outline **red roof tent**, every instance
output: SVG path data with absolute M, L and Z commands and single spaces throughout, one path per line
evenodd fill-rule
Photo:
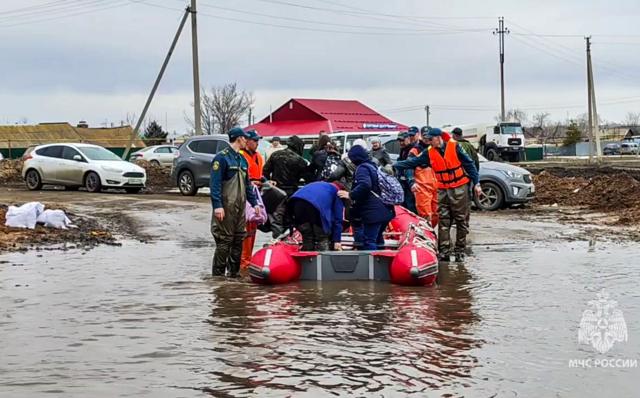
M 321 130 L 328 133 L 343 132 L 388 132 L 406 130 L 407 126 L 394 122 L 356 100 L 297 99 L 290 100 L 260 122 L 247 127 L 246 129 L 256 129 L 261 136 L 272 137 L 270 136 L 317 135 Z

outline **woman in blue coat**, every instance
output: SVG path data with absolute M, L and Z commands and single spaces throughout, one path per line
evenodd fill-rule
M 301 250 L 308 251 L 326 251 L 331 249 L 342 250 L 341 243 L 342 224 L 344 213 L 344 203 L 338 196 L 338 192 L 345 187 L 338 183 L 315 182 L 304 186 L 294 193 L 287 204 L 287 211 L 292 218 L 296 229 L 301 233 L 303 241 Z
M 364 242 L 355 242 L 356 245 L 361 246 L 363 250 L 374 250 L 378 249 L 379 244 L 383 244 L 382 234 L 388 223 L 394 216 L 393 206 L 385 205 L 379 197 L 381 193 L 378 181 L 377 169 L 375 165 L 370 159 L 369 154 L 365 148 L 359 145 L 355 145 L 348 151 L 348 157 L 357 167 L 355 172 L 354 181 L 350 192 L 342 191 L 338 193 L 340 197 L 346 199 L 351 199 L 353 203 L 352 208 L 352 215 L 356 218 L 361 220 L 362 226 L 362 234 L 359 234 Z

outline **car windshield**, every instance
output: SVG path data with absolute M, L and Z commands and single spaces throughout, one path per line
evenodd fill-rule
M 90 160 L 106 161 L 122 161 L 119 157 L 112 152 L 104 148 L 100 147 L 79 147 L 80 151 Z
M 523 131 L 521 126 L 502 126 L 502 134 L 523 134 Z

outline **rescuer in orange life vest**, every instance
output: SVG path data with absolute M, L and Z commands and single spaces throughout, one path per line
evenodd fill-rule
M 259 189 L 266 181 L 263 175 L 264 160 L 262 156 L 257 150 L 259 140 L 262 138 L 255 130 L 247 131 L 248 138 L 245 149 L 239 150 L 248 163 L 248 176 L 251 183 Z M 255 222 L 247 222 L 246 226 L 247 234 L 243 242 L 240 267 L 242 271 L 248 269 L 250 262 L 256 237 L 257 225 Z
M 430 221 L 431 225 L 435 228 L 438 223 L 438 182 L 432 168 L 428 166 L 417 166 L 414 172 L 414 183 L 411 189 L 415 195 L 415 202 L 418 215 Z M 421 134 L 420 139 L 409 152 L 409 158 L 417 157 L 430 146 L 431 139 L 428 135 L 429 126 L 424 126 L 421 130 Z
M 457 142 L 452 139 L 447 142 L 443 141 L 442 132 L 439 128 L 432 128 L 428 130 L 427 136 L 431 138 L 431 146 L 422 152 L 419 156 L 395 163 L 394 167 L 400 171 L 408 169 L 413 169 L 419 166 L 431 167 L 435 173 L 438 184 L 438 193 L 439 219 L 438 236 L 439 256 L 441 261 L 449 261 L 451 254 L 451 240 L 450 233 L 451 225 L 455 222 L 457 230 L 454 252 L 456 261 L 460 262 L 464 260 L 464 254 L 466 247 L 466 238 L 468 231 L 467 215 L 469 210 L 469 203 L 468 184 L 472 182 L 476 196 L 481 194 L 479 175 L 473 161 Z

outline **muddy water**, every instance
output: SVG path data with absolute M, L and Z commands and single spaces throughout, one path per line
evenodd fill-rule
M 0 255 L 0 396 L 25 397 L 56 394 L 67 397 L 189 397 L 212 396 L 220 397 L 429 396 L 512 397 L 637 396 L 639 369 L 570 368 L 571 359 L 607 358 L 640 359 L 640 274 L 637 269 L 638 246 L 559 239 L 576 232 L 556 225 L 526 223 L 479 217 L 475 218 L 474 255 L 466 264 L 442 266 L 439 286 L 431 288 L 408 288 L 379 283 L 304 283 L 272 287 L 208 279 L 210 256 L 206 224 L 194 218 L 173 229 L 170 214 L 159 226 L 170 238 L 147 245 L 127 241 L 122 248 L 100 247 L 88 253 L 65 252 Z M 581 314 L 600 289 L 605 287 L 624 313 L 629 333 L 629 341 L 617 344 L 604 356 L 589 346 L 578 344 L 577 336 Z

